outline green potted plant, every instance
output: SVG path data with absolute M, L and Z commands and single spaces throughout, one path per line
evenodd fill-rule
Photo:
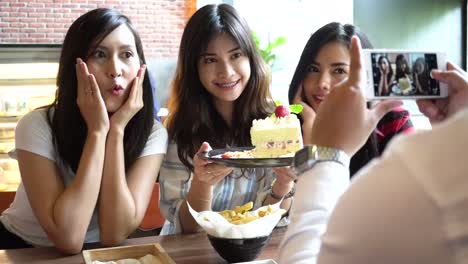
M 284 37 L 279 37 L 270 42 L 270 40 L 267 45 L 264 49 L 261 47 L 260 41 L 258 35 L 254 32 L 252 32 L 253 37 L 256 45 L 261 55 L 265 62 L 269 65 L 271 69 L 273 69 L 276 59 L 276 54 L 273 53 L 273 50 L 279 46 L 284 45 L 287 41 L 288 40 Z

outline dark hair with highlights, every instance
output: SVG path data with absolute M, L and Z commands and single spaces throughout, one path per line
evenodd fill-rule
M 81 58 L 86 62 L 89 56 L 104 38 L 119 26 L 126 25 L 133 34 L 137 51 L 141 64 L 146 64 L 141 40 L 137 32 L 127 17 L 121 14 L 117 10 L 105 8 L 99 8 L 88 12 L 78 18 L 70 27 L 65 37 L 62 48 L 57 79 L 57 86 L 56 97 L 53 103 L 47 107 L 48 121 L 53 133 L 54 144 L 63 160 L 76 172 L 87 135 L 87 127 L 77 104 L 77 79 L 75 67 L 76 58 Z M 124 137 L 124 149 L 126 170 L 138 157 L 142 151 L 152 130 L 154 120 L 153 113 L 153 96 L 148 77 L 148 73 L 145 73 L 143 84 L 143 96 L 144 106 L 130 121 L 125 128 Z
M 395 60 L 396 67 L 395 80 L 398 81 L 398 79 L 403 78 L 412 73 L 410 71 L 410 66 L 406 58 L 403 54 L 399 54 L 398 56 L 397 54 L 396 61 Z M 403 65 L 407 65 L 406 66 L 403 70 Z
M 231 146 L 251 146 L 250 135 L 250 129 L 253 119 L 264 118 L 274 110 L 274 103 L 269 92 L 270 80 L 268 69 L 255 45 L 251 31 L 246 22 L 232 6 L 225 4 L 218 5 L 208 5 L 201 8 L 191 17 L 186 26 L 182 36 L 175 77 L 172 83 L 171 95 L 168 103 L 169 115 L 166 124 L 170 139 L 177 143 L 179 158 L 186 167 L 193 171 L 191 160 L 203 141 L 209 141 L 214 148 L 222 148 L 227 144 Z M 210 41 L 220 34 L 226 34 L 233 38 L 238 44 L 243 53 L 249 58 L 251 71 L 250 79 L 240 97 L 235 102 L 231 127 L 225 122 L 214 106 L 211 95 L 202 84 L 199 78 L 198 64 L 201 55 L 205 52 Z

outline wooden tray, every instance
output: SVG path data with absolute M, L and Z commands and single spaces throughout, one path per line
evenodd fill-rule
M 157 258 L 164 264 L 176 264 L 174 262 L 160 245 L 156 243 L 157 244 L 148 244 L 127 246 L 107 248 L 89 250 L 85 250 L 82 252 L 83 258 L 86 264 L 91 264 L 94 260 L 103 261 L 116 261 L 122 259 L 129 258 L 133 258 L 137 259 L 142 257 L 148 254 L 152 254 Z

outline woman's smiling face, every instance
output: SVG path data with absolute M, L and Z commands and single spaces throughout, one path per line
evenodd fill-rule
M 330 42 L 322 47 L 308 68 L 305 78 L 302 82 L 305 99 L 312 108 L 317 111 L 320 104 L 335 86 L 337 84 L 341 82 L 347 78 L 349 73 L 350 57 L 349 50 L 346 45 L 339 42 Z
M 205 88 L 213 97 L 215 104 L 226 102 L 232 103 L 239 98 L 249 81 L 251 72 L 249 59 L 232 37 L 227 34 L 220 34 L 210 41 L 205 52 L 200 56 L 198 64 L 199 77 L 201 82 Z

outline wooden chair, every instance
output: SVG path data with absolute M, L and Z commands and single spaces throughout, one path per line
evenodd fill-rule
M 160 183 L 156 182 L 152 193 L 151 199 L 144 217 L 139 227 L 140 230 L 144 231 L 148 231 L 162 228 L 163 225 L 165 220 L 160 211 L 159 204 L 159 184 Z

